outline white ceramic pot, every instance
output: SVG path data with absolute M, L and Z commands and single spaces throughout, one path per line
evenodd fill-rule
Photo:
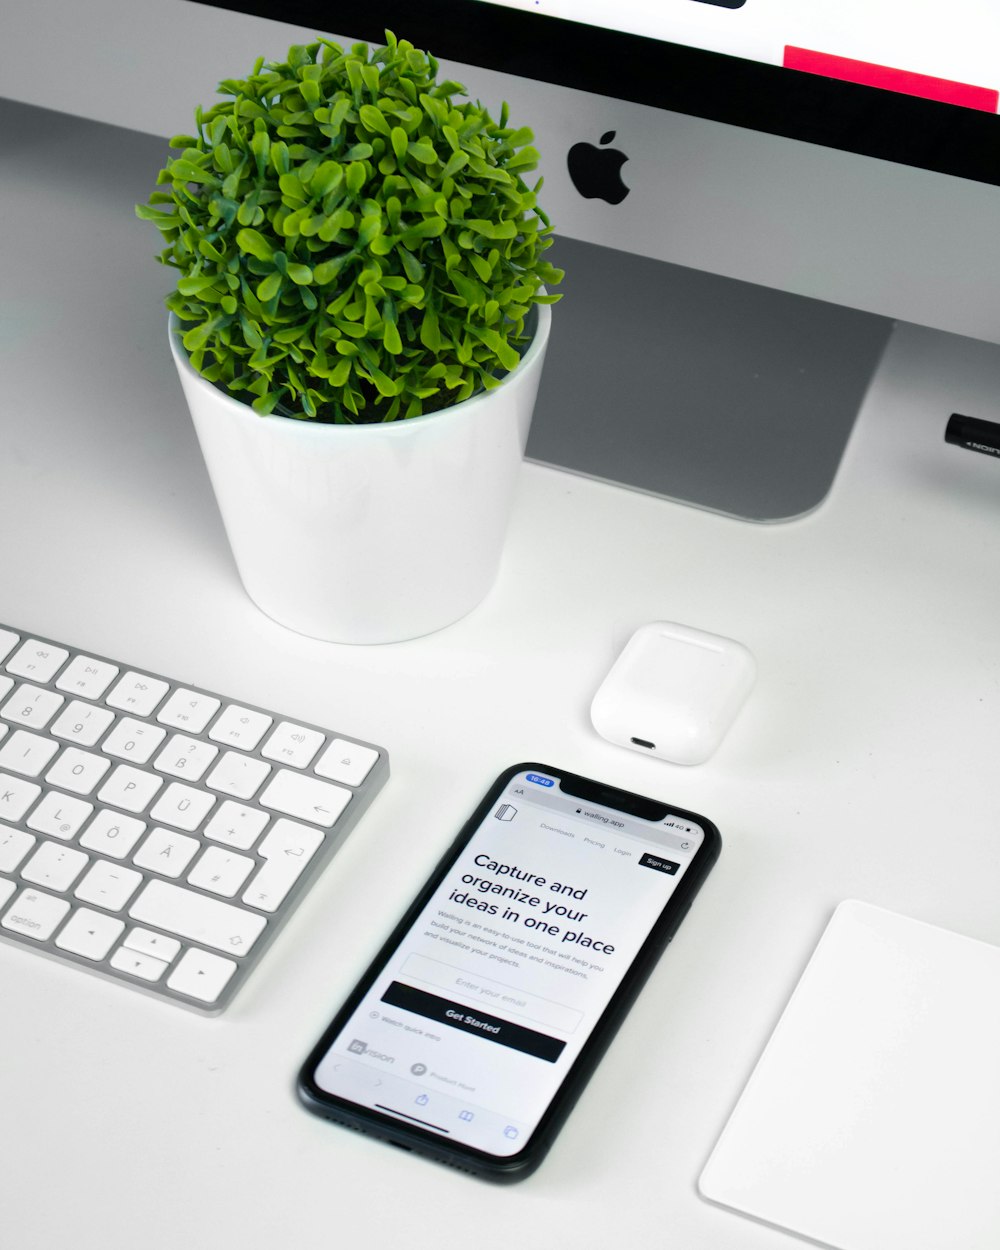
M 493 390 L 436 413 L 389 424 L 340 426 L 259 414 L 199 377 L 180 343 L 179 323 L 170 317 L 170 344 L 240 576 L 248 595 L 267 615 L 301 633 L 333 642 L 374 643 L 407 639 L 442 628 L 467 614 L 489 591 L 498 569 L 514 488 L 522 460 L 551 323 L 550 308 L 539 304 L 535 335 L 519 365 Z

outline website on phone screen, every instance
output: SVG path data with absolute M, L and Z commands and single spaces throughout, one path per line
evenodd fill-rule
M 525 770 L 510 781 L 316 1069 L 319 1088 L 497 1156 L 510 1156 L 523 1148 L 701 844 L 705 833 L 696 823 L 674 814 L 652 822 L 564 794 L 556 777 Z

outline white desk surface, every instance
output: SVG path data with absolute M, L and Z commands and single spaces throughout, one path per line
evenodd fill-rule
M 747 524 L 526 464 L 500 576 L 489 598 L 462 623 L 417 641 L 365 649 L 311 642 L 270 622 L 247 600 L 238 581 L 167 350 L 160 299 L 170 277 L 152 262 L 156 233 L 131 215 L 157 168 L 136 166 L 124 133 L 88 162 L 74 156 L 74 124 L 29 125 L 21 105 L 0 140 L 0 620 L 387 744 L 394 770 L 385 790 L 226 1014 L 207 1020 L 0 943 L 0 1242 L 13 1250 L 99 1250 L 369 1246 L 675 1246 L 691 1250 L 761 1250 L 791 1245 L 787 1236 L 706 1204 L 694 1182 L 834 906 L 851 896 L 1000 944 L 1000 790 L 995 783 L 1000 735 L 1000 464 L 943 444 L 950 412 L 1000 417 L 1000 349 L 910 328 L 898 332 L 865 405 L 831 496 L 812 516 L 772 527 Z M 310 1117 L 291 1092 L 300 1061 L 486 786 L 505 765 L 529 757 L 704 812 L 723 831 L 723 856 L 538 1174 L 519 1186 L 498 1189 Z M 587 709 L 596 686 L 633 627 L 666 618 L 741 639 L 758 659 L 757 687 L 716 756 L 698 768 L 675 767 L 607 744 L 591 730 Z

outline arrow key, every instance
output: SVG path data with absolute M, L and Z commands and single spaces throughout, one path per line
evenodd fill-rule
M 140 953 L 145 954 L 165 962 L 169 962 L 174 959 L 180 950 L 182 944 L 175 938 L 140 927 L 134 927 L 128 934 L 123 942 L 123 946 Z
M 111 956 L 110 965 L 114 968 L 146 981 L 153 982 L 158 980 L 169 965 L 164 961 L 122 946 Z
M 102 960 L 125 927 L 122 921 L 82 906 L 74 912 L 55 940 L 56 946 L 95 961 Z
M 196 948 L 188 948 L 167 981 L 168 988 L 203 1002 L 210 1003 L 216 1001 L 238 965 L 234 961 Z

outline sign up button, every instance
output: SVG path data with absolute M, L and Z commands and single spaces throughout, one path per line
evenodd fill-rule
M 641 856 L 639 864 L 671 875 L 675 875 L 679 869 L 680 864 L 674 861 L 650 853 L 646 853 Z
M 394 980 L 382 996 L 382 1001 L 391 1006 L 405 1010 L 444 1025 L 475 1034 L 485 1039 L 549 1062 L 555 1062 L 565 1047 L 565 1042 L 501 1018 L 486 1014 L 458 1003 L 410 986 Z

